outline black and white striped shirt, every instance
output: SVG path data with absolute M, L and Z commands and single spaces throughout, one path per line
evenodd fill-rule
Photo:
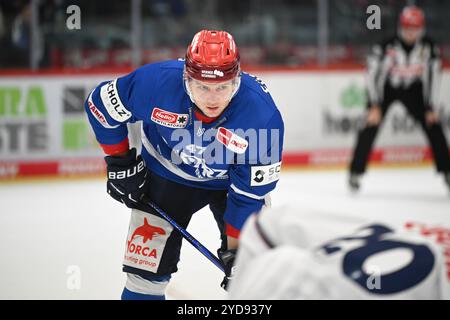
M 384 94 L 383 90 L 386 83 L 393 88 L 397 89 L 408 89 L 414 82 L 422 82 L 424 101 L 427 109 L 437 105 L 438 100 L 441 69 L 441 61 L 438 47 L 430 39 L 425 37 L 417 41 L 414 45 L 408 46 L 397 36 L 381 44 L 375 45 L 367 59 L 368 69 L 367 77 L 369 97 L 371 104 L 380 104 L 383 99 Z

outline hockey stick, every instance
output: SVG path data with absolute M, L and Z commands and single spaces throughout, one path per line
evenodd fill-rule
M 152 202 L 148 200 L 145 196 L 143 199 L 144 205 L 152 208 L 182 234 L 182 236 L 207 258 L 223 272 L 225 273 L 223 265 L 221 261 L 212 253 L 197 240 L 186 230 L 180 226 L 169 216 L 161 209 Z

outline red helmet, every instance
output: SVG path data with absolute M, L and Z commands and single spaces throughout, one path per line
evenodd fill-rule
M 226 81 L 234 78 L 240 74 L 240 58 L 239 53 L 233 38 L 230 34 L 224 31 L 210 30 L 202 30 L 195 35 L 191 43 L 188 47 L 185 60 L 185 70 L 187 75 L 197 80 L 204 81 L 214 81 L 212 82 Z
M 425 25 L 425 18 L 424 14 L 422 10 L 416 6 L 411 5 L 413 6 L 408 6 L 403 9 L 400 16 L 400 25 L 403 27 L 410 27 L 423 28 Z

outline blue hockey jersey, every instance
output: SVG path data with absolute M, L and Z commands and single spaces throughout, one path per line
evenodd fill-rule
M 256 77 L 242 72 L 240 88 L 220 117 L 210 123 L 201 122 L 195 117 L 194 106 L 184 88 L 183 77 L 184 60 L 173 60 L 146 65 L 123 77 L 102 83 L 90 93 L 85 105 L 89 120 L 97 139 L 108 155 L 128 150 L 128 135 L 127 122 L 142 121 L 142 156 L 149 170 L 169 180 L 193 187 L 220 190 L 228 190 L 227 207 L 224 215 L 228 235 L 236 236 L 247 218 L 254 212 L 259 211 L 264 203 L 265 196 L 274 189 L 279 178 L 284 130 L 283 120 L 264 83 Z

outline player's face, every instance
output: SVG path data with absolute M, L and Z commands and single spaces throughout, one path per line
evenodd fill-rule
M 233 80 L 217 83 L 199 81 L 191 78 L 188 83 L 194 101 L 198 108 L 208 117 L 218 117 L 228 105 L 232 97 L 237 81 Z
M 404 41 L 409 44 L 414 44 L 419 38 L 422 34 L 424 30 L 423 28 L 411 27 L 402 27 L 401 30 L 401 34 Z

